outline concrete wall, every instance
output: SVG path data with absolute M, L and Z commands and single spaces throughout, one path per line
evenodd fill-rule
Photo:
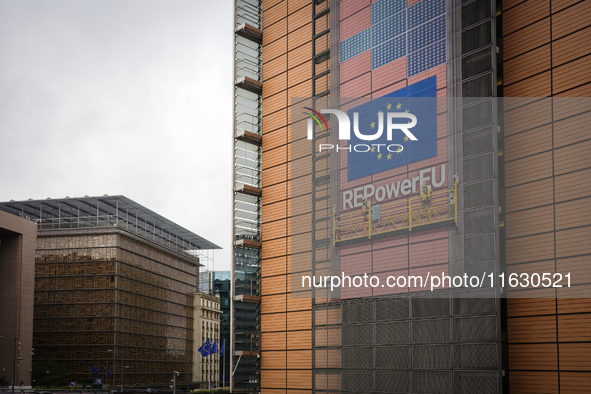
M 7 337 L 18 337 L 16 351 L 16 357 L 23 357 L 23 360 L 17 360 L 15 378 L 15 385 L 30 386 L 32 362 L 33 309 L 34 287 L 36 224 L 33 222 L 5 212 L 0 211 L 0 336 Z M 0 339 L 0 376 L 4 376 L 10 385 L 12 379 L 13 361 L 13 340 Z

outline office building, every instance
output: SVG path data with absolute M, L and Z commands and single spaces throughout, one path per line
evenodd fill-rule
M 194 308 L 193 317 L 194 321 L 193 334 L 193 373 L 192 382 L 199 382 L 202 388 L 207 388 L 208 383 L 216 388 L 219 382 L 220 372 L 219 352 L 221 344 L 220 339 L 220 317 L 222 313 L 220 309 L 220 298 L 199 292 L 194 294 Z M 204 357 L 198 350 L 208 339 L 211 346 L 216 341 L 216 353 Z
M 205 269 L 204 269 L 200 271 L 199 276 L 199 292 L 212 295 L 213 277 L 213 272 Z
M 220 343 L 225 344 L 224 349 L 224 354 L 220 355 L 220 370 L 222 378 L 221 380 L 225 381 L 225 385 L 227 388 L 229 384 L 230 362 L 229 350 L 230 342 L 230 301 L 231 279 L 231 271 L 213 271 L 213 279 L 214 283 L 213 287 L 215 295 L 219 295 L 220 299 L 220 309 L 223 313 L 220 317 Z
M 169 384 L 173 370 L 180 371 L 179 382 L 192 381 L 193 343 L 193 294 L 197 292 L 200 258 L 207 250 L 218 249 L 216 245 L 124 196 L 91 197 L 1 202 L 0 210 L 33 220 L 37 223 L 35 263 L 34 316 L 33 324 L 35 361 L 53 359 L 66 368 L 69 381 L 81 382 L 91 377 L 113 386 L 141 384 Z M 100 373 L 91 374 L 90 364 Z M 108 370 L 111 378 L 105 378 Z
M 569 272 L 579 278 L 572 292 L 588 297 L 591 224 L 589 178 L 591 159 L 585 152 L 591 144 L 587 123 L 589 105 L 586 98 L 591 97 L 590 50 L 588 43 L 591 38 L 591 1 L 531 1 L 519 2 L 503 0 L 498 6 L 497 25 L 501 28 L 499 32 L 500 50 L 496 60 L 499 67 L 499 97 L 554 97 L 553 101 L 546 100 L 515 108 L 514 101 L 505 101 L 504 111 L 505 126 L 502 130 L 503 155 L 499 157 L 504 177 L 504 224 L 502 228 L 507 272 L 529 272 L 533 269 L 554 274 Z M 591 392 L 591 377 L 589 373 L 591 305 L 588 298 L 567 298 L 568 289 L 550 289 L 550 295 L 557 298 L 539 298 L 549 291 L 532 291 L 531 299 L 507 299 L 507 327 L 508 387 L 511 393 L 542 392 L 550 393 Z M 523 124 L 518 118 L 529 120 Z
M 0 310 L 2 314 L 0 321 L 0 374 L 9 384 L 24 388 L 31 386 L 32 351 L 33 329 L 33 297 L 35 261 L 35 248 L 36 226 L 34 222 L 25 217 L 21 217 L 0 211 Z
M 237 351 L 232 363 L 249 358 L 250 371 L 234 378 L 236 387 L 272 393 L 339 392 L 584 392 L 591 387 L 588 371 L 588 301 L 533 290 L 527 299 L 512 298 L 494 288 L 470 293 L 442 290 L 437 295 L 368 287 L 348 288 L 329 293 L 315 288 L 309 295 L 299 284 L 303 275 L 412 275 L 436 271 L 448 274 L 507 274 L 544 268 L 553 273 L 575 267 L 585 279 L 584 262 L 589 260 L 589 188 L 584 186 L 590 159 L 583 153 L 589 142 L 584 126 L 588 103 L 569 106 L 556 101 L 518 102 L 494 97 L 589 97 L 588 36 L 591 31 L 590 1 L 450 1 L 440 0 L 236 1 L 235 237 L 234 284 L 241 275 L 240 259 L 247 251 L 260 279 L 251 299 L 234 301 L 233 314 L 248 304 L 260 305 L 260 314 L 251 314 L 261 329 L 254 333 L 256 354 Z M 397 165 L 359 173 L 349 153 L 318 152 L 318 143 L 340 145 L 335 133 L 325 133 L 336 117 L 325 115 L 328 125 L 314 125 L 313 142 L 306 139 L 308 113 L 328 108 L 354 109 L 365 102 L 351 98 L 392 98 L 377 113 L 406 102 L 405 97 L 437 97 L 436 128 L 426 155 Z M 370 203 L 381 208 L 383 223 L 389 219 L 386 203 L 402 203 L 405 220 L 395 221 L 396 229 L 375 222 L 369 235 L 361 208 L 345 205 L 346 195 L 356 189 L 408 181 L 410 185 L 429 171 L 434 203 L 440 202 L 433 219 L 421 220 L 420 185 L 405 197 L 382 203 L 374 196 Z M 586 294 L 588 284 L 578 281 L 580 294 Z M 239 345 L 236 327 L 232 339 Z

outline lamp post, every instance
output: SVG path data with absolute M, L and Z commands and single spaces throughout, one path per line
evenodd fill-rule
M 173 373 L 173 394 L 176 394 L 176 382 L 177 376 L 181 375 L 180 374 L 178 371 L 174 370 Z
M 10 338 L 12 337 L 6 337 L 0 336 L 0 339 L 14 340 L 13 353 L 13 360 L 12 381 L 12 386 L 11 393 L 14 394 L 15 385 L 15 381 L 16 361 L 16 346 L 18 338 L 19 337 Z
M 24 360 L 24 357 L 18 357 L 17 360 L 19 361 L 19 365 L 18 363 L 17 367 L 20 368 L 20 364 L 20 360 Z M 22 388 L 24 382 L 22 381 L 20 381 L 19 386 L 20 387 Z
M 121 354 L 121 380 L 120 382 L 121 386 L 121 390 L 119 391 L 123 392 L 123 375 L 124 367 L 123 362 L 124 352 L 116 351 L 112 349 L 109 349 L 108 352 L 112 352 L 116 354 Z

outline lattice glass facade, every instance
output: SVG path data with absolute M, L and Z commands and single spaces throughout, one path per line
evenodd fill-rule
M 34 333 L 35 359 L 42 360 L 52 358 L 64 365 L 71 381 L 80 381 L 91 376 L 89 370 L 90 363 L 99 368 L 104 382 L 117 386 L 121 384 L 121 354 L 108 351 L 122 352 L 124 365 L 123 385 L 168 383 L 172 369 L 181 372 L 180 381 L 190 381 L 193 344 L 193 324 L 192 293 L 196 292 L 198 267 L 151 245 L 120 233 L 107 231 L 103 233 L 83 234 L 64 233 L 48 236 L 40 235 L 37 240 L 35 284 Z M 109 380 L 105 377 L 107 365 L 111 374 Z

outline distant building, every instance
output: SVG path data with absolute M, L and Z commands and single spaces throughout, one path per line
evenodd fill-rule
M 199 382 L 206 388 L 209 381 L 212 386 L 216 386 L 220 376 L 219 352 L 221 347 L 220 336 L 220 316 L 222 313 L 220 309 L 220 298 L 202 293 L 195 293 L 194 298 L 194 312 L 193 316 L 194 320 L 193 342 L 194 346 L 193 359 L 193 382 Z M 216 353 L 204 357 L 198 350 L 208 339 L 211 347 L 216 340 Z
M 201 270 L 199 274 L 199 285 L 198 285 L 200 294 L 201 293 L 213 295 L 212 294 L 213 272 L 208 270 Z
M 220 344 L 225 342 L 227 351 L 229 350 L 230 338 L 230 305 L 231 283 L 231 271 L 213 271 L 213 284 L 214 294 L 220 296 L 220 308 L 222 312 L 220 320 Z M 226 357 L 220 356 L 220 372 L 226 382 L 227 387 L 229 383 L 230 357 L 227 353 Z M 239 319 L 242 317 L 236 316 L 235 319 Z M 225 359 L 225 370 L 223 366 Z
M 93 197 L 38 200 L 0 203 L 0 209 L 35 220 L 37 224 L 35 275 L 34 340 L 35 360 L 54 359 L 65 367 L 70 381 L 81 381 L 90 377 L 99 378 L 113 386 L 123 385 L 169 383 L 173 370 L 180 371 L 179 382 L 191 382 L 193 351 L 193 295 L 197 290 L 201 251 L 220 247 L 124 196 Z M 89 372 L 91 364 L 99 371 L 100 375 Z M 107 370 L 111 378 L 106 379 Z
M 32 347 L 33 327 L 33 299 L 36 225 L 33 221 L 0 211 L 0 337 L 0 378 L 4 377 L 10 386 L 12 383 L 14 358 L 24 358 L 17 361 L 14 376 L 14 385 L 27 387 L 31 385 Z

